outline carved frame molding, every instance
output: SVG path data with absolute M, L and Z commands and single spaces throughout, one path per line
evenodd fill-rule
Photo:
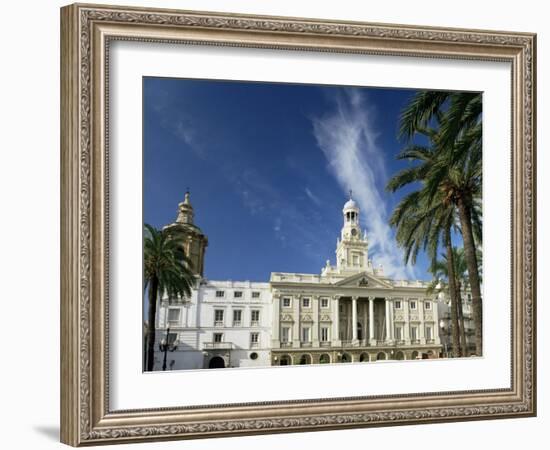
M 528 416 L 536 415 L 536 370 L 535 299 L 536 273 L 535 72 L 536 36 L 532 34 L 335 21 L 75 4 L 61 9 L 61 156 L 62 290 L 61 367 L 61 440 L 73 446 L 152 440 L 208 437 L 402 424 Z M 108 111 L 107 107 L 109 44 L 114 39 L 140 41 L 314 51 L 413 56 L 417 57 L 507 61 L 512 65 L 512 259 L 512 385 L 510 389 L 334 399 L 324 399 L 134 411 L 110 411 L 108 391 L 108 233 Z

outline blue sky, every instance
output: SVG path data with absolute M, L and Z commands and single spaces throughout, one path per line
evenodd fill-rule
M 370 255 L 376 265 L 382 264 L 386 274 L 398 278 L 429 279 L 426 258 L 422 254 L 414 267 L 406 267 L 387 222 L 393 208 L 405 193 L 389 194 L 384 189 L 389 178 L 408 163 L 394 158 L 404 146 L 397 139 L 398 115 L 415 91 L 409 90 L 226 81 L 144 78 L 144 221 L 158 227 L 174 221 L 177 214 L 177 206 L 189 187 L 195 212 L 195 223 L 207 234 L 209 241 L 205 263 L 205 274 L 209 279 L 267 281 L 272 271 L 319 273 L 327 258 L 334 264 L 336 242 L 342 223 L 342 207 L 351 188 L 361 209 L 361 225 L 368 230 Z

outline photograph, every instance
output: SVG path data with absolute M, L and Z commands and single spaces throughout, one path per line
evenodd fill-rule
M 353 363 L 409 362 L 434 359 L 483 357 L 482 312 L 483 285 L 482 256 L 483 203 L 482 92 L 382 87 L 305 84 L 144 76 L 142 81 L 143 221 L 143 372 Z

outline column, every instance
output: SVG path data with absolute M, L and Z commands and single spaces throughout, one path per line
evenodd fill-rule
M 340 346 L 341 344 L 339 333 L 339 304 L 340 296 L 334 296 L 332 305 L 333 309 L 332 320 L 333 318 L 332 327 L 332 334 L 331 339 L 333 346 Z
M 368 297 L 369 311 L 369 342 L 371 345 L 375 345 L 374 338 L 374 298 L 372 297 Z
M 385 321 L 386 333 L 385 340 L 388 341 L 391 339 L 390 331 L 390 303 L 387 298 L 384 299 L 385 307 Z
M 313 318 L 312 331 L 312 346 L 318 349 L 319 345 L 319 327 L 320 323 L 319 312 L 319 296 L 312 296 L 311 299 L 312 303 L 313 315 L 312 320 Z
M 389 298 L 389 315 L 390 331 L 389 338 L 393 343 L 394 339 L 395 330 L 394 317 L 394 307 L 393 298 Z
M 280 329 L 280 295 L 273 295 L 273 309 L 272 332 L 272 348 L 280 348 L 280 335 L 279 337 Z
M 353 296 L 352 299 L 352 342 L 356 343 L 357 339 L 357 296 Z
M 363 341 L 368 343 L 368 315 L 368 307 L 364 302 L 363 304 L 363 322 L 362 339 Z
M 433 333 L 434 343 L 437 345 L 441 345 L 441 341 L 439 333 L 440 329 L 439 324 L 439 301 L 435 300 L 432 303 L 432 311 L 434 324 L 433 327 Z
M 297 348 L 301 347 L 300 346 L 300 297 L 301 296 L 297 295 L 292 298 L 293 303 L 294 321 L 292 329 L 292 347 Z
M 403 298 L 403 309 L 404 321 L 403 338 L 405 342 L 405 345 L 410 345 L 410 328 L 409 307 L 409 303 L 408 298 Z

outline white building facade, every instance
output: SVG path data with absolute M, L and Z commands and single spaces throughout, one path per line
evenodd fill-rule
M 440 357 L 442 350 L 439 328 L 438 303 L 436 297 L 426 295 L 427 283 L 419 281 L 395 280 L 385 276 L 382 267 L 375 267 L 368 254 L 368 235 L 360 226 L 360 209 L 351 197 L 342 209 L 343 225 L 336 246 L 336 264 L 332 265 L 327 261 L 320 274 L 272 273 L 269 282 L 209 281 L 201 276 L 205 245 L 196 245 L 203 253 L 195 257 L 201 261 L 201 272 L 197 274 L 197 284 L 190 299 L 180 303 L 170 302 L 166 299 L 160 302 L 157 324 L 157 336 L 169 344 L 167 352 L 157 351 L 155 369 L 159 369 L 166 353 L 167 369 L 187 369 L 357 362 L 395 359 L 399 360 Z M 194 218 L 187 193 L 184 207 L 191 212 L 184 219 Z M 194 236 L 205 237 L 192 222 Z M 178 226 L 177 221 L 167 227 Z

